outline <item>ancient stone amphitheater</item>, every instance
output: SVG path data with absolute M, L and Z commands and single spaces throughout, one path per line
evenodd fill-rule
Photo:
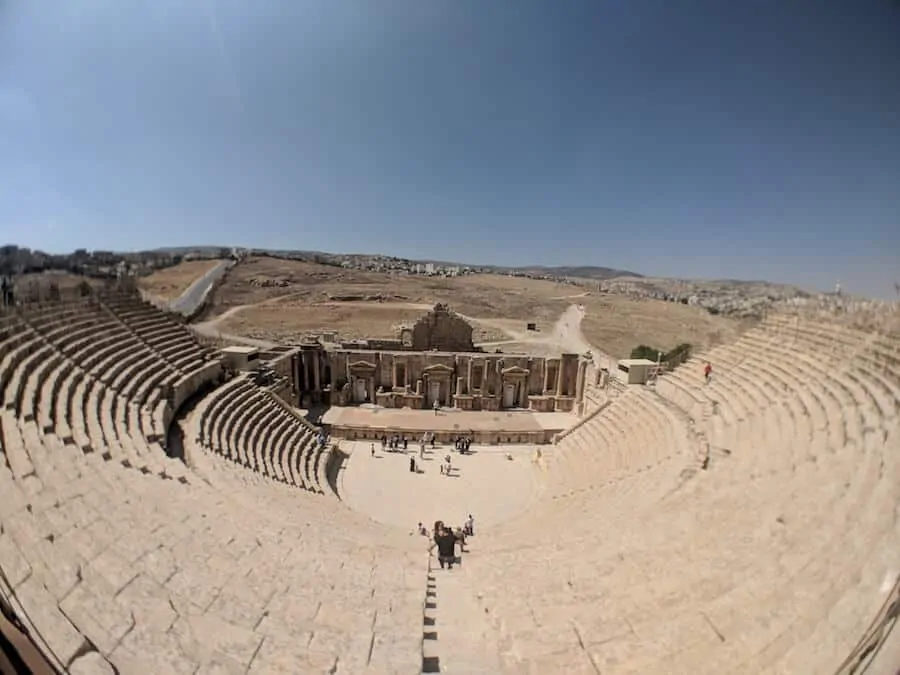
M 221 365 L 187 328 L 133 296 L 108 294 L 71 303 L 11 309 L 2 316 L 2 453 L 0 467 L 0 594 L 6 606 L 6 638 L 12 613 L 51 668 L 70 673 L 171 673 L 224 672 L 346 673 L 493 672 L 527 673 L 812 673 L 893 672 L 890 628 L 897 617 L 900 564 L 900 445 L 898 439 L 900 344 L 895 337 L 811 318 L 772 317 L 731 345 L 717 348 L 660 379 L 654 388 L 636 387 L 598 404 L 541 459 L 541 491 L 526 515 L 483 533 L 463 572 L 475 603 L 469 616 L 458 617 L 478 638 L 442 647 L 465 652 L 461 669 L 428 655 L 428 608 L 441 601 L 445 577 L 432 572 L 422 541 L 345 508 L 324 478 L 330 451 L 317 444 L 314 429 L 278 399 L 243 376 L 224 383 Z M 183 419 L 185 463 L 166 454 L 168 428 L 188 400 L 191 410 Z M 711 361 L 715 378 L 704 385 L 698 363 Z

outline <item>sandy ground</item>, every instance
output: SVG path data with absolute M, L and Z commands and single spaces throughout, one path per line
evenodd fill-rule
M 339 475 L 339 487 L 344 503 L 375 520 L 413 532 L 418 522 L 423 522 L 429 529 L 438 518 L 449 524 L 461 525 L 470 512 L 475 518 L 476 539 L 480 531 L 489 532 L 490 527 L 523 513 L 533 501 L 538 484 L 539 470 L 532 460 L 537 446 L 472 446 L 472 455 L 460 455 L 440 445 L 434 452 L 427 448 L 424 460 L 419 460 L 418 448 L 396 453 L 383 452 L 377 443 L 375 457 L 371 456 L 370 443 L 341 441 L 341 447 L 352 454 Z M 440 464 L 447 453 L 451 454 L 452 474 L 448 477 L 440 473 Z M 409 458 L 413 456 L 419 461 L 421 473 L 410 473 Z
M 194 261 L 186 261 L 172 267 L 158 270 L 146 277 L 138 279 L 138 287 L 154 298 L 166 302 L 176 299 L 186 290 L 190 287 L 192 283 L 218 264 L 220 260 L 198 260 Z
M 586 344 L 617 358 L 627 357 L 633 348 L 642 343 L 665 351 L 685 341 L 699 348 L 733 339 L 743 327 L 736 320 L 710 315 L 700 308 L 652 300 L 634 300 L 625 296 L 601 295 L 581 287 L 547 281 L 497 275 L 473 275 L 454 278 L 412 276 L 350 270 L 308 263 L 253 257 L 232 269 L 212 297 L 210 318 L 202 323 L 200 328 L 267 343 L 297 341 L 306 334 L 336 331 L 341 338 L 397 338 L 401 325 L 410 325 L 438 302 L 444 302 L 474 325 L 474 341 L 489 351 L 518 352 L 546 355 L 567 351 L 583 352 Z M 572 304 L 583 308 L 582 336 L 568 330 L 558 322 L 573 321 Z M 537 323 L 538 332 L 526 331 L 527 322 Z

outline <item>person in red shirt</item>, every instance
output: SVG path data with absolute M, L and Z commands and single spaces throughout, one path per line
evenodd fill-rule
M 709 383 L 711 378 L 712 368 L 711 364 L 707 360 L 704 367 L 704 377 L 707 384 Z

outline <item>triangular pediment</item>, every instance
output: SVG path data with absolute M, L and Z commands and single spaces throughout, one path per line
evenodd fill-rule
M 529 374 L 530 370 L 517 366 L 512 366 L 502 370 L 501 373 L 504 375 L 525 375 Z
M 453 368 L 444 364 L 439 363 L 427 367 L 423 369 L 423 372 L 432 374 L 451 373 L 453 372 Z
M 357 361 L 349 364 L 349 370 L 374 370 L 377 366 L 373 363 L 364 361 Z

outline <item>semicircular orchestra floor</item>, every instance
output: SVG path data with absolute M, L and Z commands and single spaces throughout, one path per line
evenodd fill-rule
M 337 478 L 341 497 L 347 505 L 379 522 L 395 526 L 413 532 L 420 521 L 430 529 L 436 520 L 442 520 L 454 526 L 461 526 L 469 513 L 473 514 L 477 527 L 494 525 L 520 515 L 530 506 L 537 492 L 539 465 L 534 462 L 536 446 L 517 445 L 501 446 L 472 446 L 470 455 L 451 451 L 452 446 L 438 444 L 434 450 L 427 446 L 422 460 L 418 444 L 410 443 L 407 451 L 382 451 L 380 443 L 375 443 L 375 457 L 371 453 L 371 444 L 367 441 L 341 441 L 342 450 L 351 454 Z M 441 466 L 449 453 L 452 469 L 450 477 L 441 473 Z M 409 462 L 414 456 L 419 471 L 410 473 Z

